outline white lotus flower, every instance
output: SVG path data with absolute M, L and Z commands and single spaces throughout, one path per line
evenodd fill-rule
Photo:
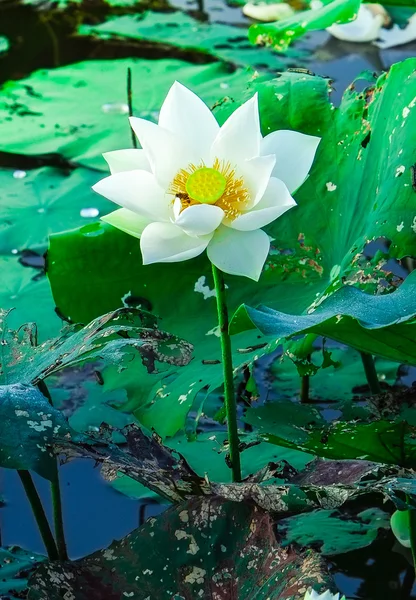
M 382 49 L 387 49 L 411 42 L 416 39 L 416 16 L 414 15 L 410 18 L 406 27 L 401 28 L 397 24 L 391 25 L 391 19 L 384 7 L 378 4 L 362 4 L 359 9 L 356 20 L 345 24 L 334 24 L 326 30 L 340 40 L 355 42 L 371 42 L 376 46 Z M 320 0 L 312 0 L 312 2 L 316 2 Z
M 244 5 L 242 10 L 243 14 L 250 18 L 265 22 L 269 22 L 276 21 L 291 17 L 295 14 L 295 10 L 290 5 L 285 2 L 271 4 L 254 2 L 249 2 Z
M 104 155 L 110 167 L 111 175 L 97 183 L 92 189 L 123 207 L 102 219 L 140 239 L 143 264 L 184 261 L 198 256 L 206 249 L 210 261 L 224 272 L 258 280 L 270 248 L 270 238 L 261 228 L 273 221 L 296 204 L 291 195 L 305 180 L 313 161 L 319 138 L 291 131 L 276 131 L 263 138 L 260 131 L 257 95 L 238 108 L 221 128 L 210 110 L 198 96 L 177 82 L 171 88 L 161 108 L 158 125 L 140 118 L 130 118 L 131 125 L 143 148 L 111 152 Z
M 395 24 L 389 29 L 383 28 L 378 36 L 378 40 L 373 44 L 382 49 L 386 49 L 402 45 L 414 41 L 416 38 L 416 13 L 409 18 L 407 26 L 402 28 Z
M 343 24 L 335 24 L 327 28 L 328 32 L 338 39 L 345 41 L 358 42 L 367 42 L 376 40 L 379 36 L 382 27 L 385 21 L 387 13 L 381 6 L 379 11 L 372 7 L 377 7 L 380 5 L 366 5 L 362 4 L 359 9 L 356 19 L 351 22 Z
M 350 22 L 342 24 L 335 23 L 326 29 L 332 35 L 336 38 L 343 41 L 356 42 L 360 43 L 373 41 L 378 39 L 384 25 L 390 24 L 390 18 L 384 7 L 378 4 L 361 4 L 355 19 Z M 312 10 L 320 8 L 324 5 L 320 0 L 312 0 L 311 5 Z
M 339 593 L 335 594 L 333 594 L 328 590 L 321 594 L 319 594 L 310 588 L 306 593 L 304 600 L 339 600 Z M 344 595 L 341 599 L 341 600 L 345 600 L 345 596 Z

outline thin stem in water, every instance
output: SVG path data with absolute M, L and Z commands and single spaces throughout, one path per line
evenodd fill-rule
M 238 431 L 237 422 L 237 406 L 234 386 L 231 341 L 229 331 L 228 310 L 227 310 L 225 286 L 223 275 L 221 271 L 212 264 L 212 270 L 216 295 L 218 318 L 218 322 L 220 331 L 221 349 L 223 370 L 224 386 L 224 398 L 226 414 L 228 433 L 229 451 L 233 482 L 241 482 L 241 472 Z
M 301 376 L 301 387 L 300 400 L 302 404 L 305 403 L 309 403 L 310 399 L 309 397 L 310 387 L 310 376 L 308 375 L 305 375 Z M 311 354 L 308 354 L 307 359 L 310 363 L 311 359 Z
M 132 117 L 133 115 L 133 108 L 132 85 L 132 72 L 130 67 L 128 67 L 127 72 L 127 96 L 129 116 Z M 134 132 L 131 127 L 131 132 L 132 142 L 133 148 L 137 149 L 137 140 Z
M 62 561 L 67 561 L 68 557 L 65 536 L 62 506 L 62 501 L 60 487 L 59 477 L 58 458 L 57 461 L 55 477 L 54 482 L 51 482 L 51 489 L 53 513 L 54 525 L 57 547 L 58 547 L 59 559 Z
M 31 506 L 33 514 L 37 523 L 39 530 L 49 558 L 51 560 L 58 560 L 58 550 L 48 521 L 39 496 L 30 473 L 25 470 L 17 470 L 18 474 L 20 478 Z
M 60 486 L 59 476 L 58 457 L 56 460 L 56 467 L 53 481 L 51 481 L 51 489 L 53 513 L 54 526 L 57 546 L 60 560 L 67 561 L 68 557 L 65 537 L 62 508 L 62 500 Z M 42 394 L 46 397 L 51 405 L 53 405 L 51 396 L 46 384 L 43 380 L 40 380 L 38 384 L 38 388 Z
M 412 591 L 415 580 L 415 570 L 409 564 L 404 575 L 403 581 L 400 592 L 400 596 L 401 600 L 409 600 L 412 596 Z
M 378 378 L 376 368 L 375 369 L 374 359 L 372 355 L 361 351 L 361 357 L 366 377 L 372 394 L 381 394 L 382 392 Z

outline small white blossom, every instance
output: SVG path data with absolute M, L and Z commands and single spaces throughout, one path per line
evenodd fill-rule
M 158 124 L 139 118 L 130 118 L 131 125 L 143 149 L 110 152 L 104 155 L 110 167 L 111 175 L 97 183 L 93 189 L 122 207 L 102 220 L 140 239 L 143 264 L 184 261 L 195 257 L 207 250 L 209 260 L 222 271 L 258 280 L 270 249 L 270 238 L 262 229 L 296 204 L 291 194 L 303 183 L 311 167 L 320 138 L 292 131 L 275 131 L 263 138 L 260 128 L 257 94 L 237 109 L 221 127 L 210 110 L 197 95 L 176 82 L 171 88 L 161 108 Z
M 412 15 L 408 21 L 406 27 L 400 27 L 396 24 L 392 24 L 389 14 L 384 7 L 379 4 L 373 4 L 361 4 L 358 10 L 356 17 L 353 21 L 342 24 L 335 23 L 326 30 L 338 39 L 345 41 L 362 43 L 363 42 L 370 42 L 382 49 L 392 48 L 400 45 L 408 43 L 416 39 L 416 16 Z M 312 0 L 311 7 L 313 9 L 322 7 L 320 0 Z
M 340 595 L 339 593 L 333 594 L 328 590 L 321 594 L 319 594 L 310 588 L 306 593 L 304 600 L 341 600 L 345 600 L 345 596 L 344 596 L 340 599 Z

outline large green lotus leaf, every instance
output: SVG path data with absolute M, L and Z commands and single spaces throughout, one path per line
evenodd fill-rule
M 291 60 L 292 64 L 295 56 L 299 58 L 299 52 L 290 51 L 287 56 L 278 55 L 270 51 L 253 47 L 249 42 L 245 30 L 227 24 L 213 23 L 202 23 L 181 11 L 166 14 L 147 12 L 143 17 L 135 15 L 125 15 L 105 22 L 99 25 L 82 25 L 78 32 L 83 35 L 94 35 L 101 39 L 118 38 L 167 44 L 204 54 L 210 55 L 220 60 L 227 61 L 240 66 L 265 67 L 275 70 L 282 70 Z
M 260 23 L 252 25 L 249 30 L 249 38 L 252 43 L 259 44 L 265 44 L 279 51 L 285 51 L 292 41 L 302 36 L 309 31 L 320 30 L 324 29 L 330 26 L 334 23 L 345 23 L 353 20 L 356 15 L 361 4 L 361 0 L 326 0 L 319 9 L 309 10 L 296 13 L 292 16 L 272 23 Z
M 297 553 L 292 549 L 283 549 L 277 544 L 272 516 L 247 503 L 226 502 L 216 499 L 193 499 L 167 511 L 157 519 L 151 519 L 141 528 L 108 548 L 82 560 L 64 564 L 52 563 L 38 569 L 30 581 L 29 600 L 59 600 L 64 596 L 82 600 L 110 597 L 114 600 L 123 600 L 127 597 L 160 599 L 165 598 L 203 598 L 207 600 L 231 598 L 238 600 L 303 600 L 306 588 L 311 585 L 319 592 L 330 586 L 330 580 L 322 559 L 315 552 Z
M 389 421 L 384 419 L 369 421 L 336 421 L 328 423 L 318 408 L 285 401 L 271 403 L 255 408 L 249 408 L 244 418 L 248 423 L 257 428 L 262 438 L 271 443 L 312 453 L 318 456 L 338 460 L 364 459 L 374 462 L 404 466 L 412 468 L 416 465 L 416 447 L 414 440 L 416 428 L 403 420 Z
M 23 595 L 27 589 L 28 582 L 28 578 L 37 566 L 46 559 L 45 557 L 22 549 L 16 546 L 8 548 L 0 547 L 0 570 L 1 574 L 0 581 L 0 597 L 5 600 L 18 600 L 24 597 Z
M 246 85 L 249 75 L 242 69 L 231 72 L 227 65 L 220 63 L 198 66 L 174 59 L 159 60 L 124 59 L 107 61 L 88 61 L 51 70 L 36 71 L 27 79 L 7 82 L 0 91 L 0 125 L 2 132 L 0 151 L 32 155 L 59 153 L 67 159 L 88 167 L 106 170 L 107 166 L 101 154 L 107 151 L 131 147 L 131 132 L 129 128 L 126 86 L 127 68 L 132 68 L 134 108 L 134 115 L 155 120 L 168 90 L 176 79 L 196 91 L 210 106 L 227 95 L 237 95 Z
M 390 241 L 389 255 L 396 258 L 416 254 L 415 194 L 411 184 L 411 167 L 414 161 L 413 146 L 416 141 L 416 117 L 414 93 L 416 78 L 416 59 L 409 59 L 393 66 L 387 75 L 382 75 L 374 86 L 359 94 L 352 86 L 345 92 L 340 107 L 333 111 L 333 118 L 322 138 L 310 176 L 295 195 L 299 207 L 280 217 L 269 229 L 276 241 L 277 252 L 265 266 L 273 269 L 276 275 L 273 304 L 263 300 L 264 304 L 290 312 L 297 312 L 300 303 L 295 300 L 301 281 L 304 289 L 301 299 L 304 309 L 319 302 L 324 291 L 328 294 L 344 283 L 366 286 L 373 292 L 382 293 L 386 289 L 378 282 L 388 276 L 381 269 L 386 259 L 371 264 L 373 271 L 369 273 L 363 264 L 362 250 L 369 241 L 382 237 Z
M 296 515 L 279 521 L 277 527 L 279 535 L 284 537 L 286 544 L 296 543 L 300 547 L 312 547 L 319 550 L 321 554 L 330 556 L 344 553 L 360 549 L 370 545 L 376 540 L 380 529 L 390 529 L 389 519 L 390 515 L 378 508 L 370 508 L 355 514 L 345 514 L 338 511 L 328 510 L 317 510 L 307 513 Z
M 412 272 L 394 293 L 378 296 L 368 294 L 351 286 L 345 286 L 328 296 L 314 311 L 304 315 L 293 315 L 267 308 L 254 309 L 243 306 L 236 313 L 231 324 L 231 331 L 238 333 L 255 325 L 264 334 L 270 336 L 288 337 L 302 333 L 316 333 L 350 345 L 360 350 L 386 357 L 394 361 L 416 364 L 416 346 L 414 342 L 416 307 L 416 272 Z
M 251 98 L 255 92 L 258 93 L 260 124 L 263 136 L 276 130 L 283 129 L 295 130 L 310 135 L 322 137 L 333 121 L 333 106 L 330 100 L 331 87 L 330 80 L 323 77 L 292 71 L 288 71 L 277 75 L 275 79 L 267 79 L 263 76 L 252 78 L 239 96 L 230 97 L 228 94 L 222 103 L 215 107 L 214 112 L 219 123 L 223 123 L 241 104 Z
M 0 254 L 8 254 L 26 249 L 36 249 L 41 252 L 46 249 L 48 236 L 52 233 L 89 223 L 100 214 L 106 214 L 114 208 L 113 204 L 91 191 L 91 186 L 97 182 L 100 177 L 98 173 L 84 169 L 77 169 L 69 174 L 57 169 L 47 167 L 27 172 L 7 170 L 0 170 Z
M 70 429 L 65 418 L 61 412 L 52 407 L 47 399 L 36 387 L 25 385 L 0 385 L 0 419 L 2 425 L 0 431 L 0 466 L 12 469 L 34 470 L 45 478 L 52 479 L 56 476 L 56 459 L 49 447 L 53 442 L 55 436 L 64 436 L 70 433 Z

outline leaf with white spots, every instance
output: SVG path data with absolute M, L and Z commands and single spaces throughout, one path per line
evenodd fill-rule
M 79 325 L 66 326 L 59 337 L 37 345 L 37 326 L 32 323 L 21 327 L 19 331 L 9 330 L 7 326 L 7 311 L 0 311 L 0 383 L 17 383 L 34 384 L 65 368 L 77 366 L 87 362 L 100 361 L 104 364 L 119 364 L 128 352 L 130 361 L 138 354 L 144 373 L 152 374 L 157 371 L 157 364 L 164 363 L 170 365 L 183 366 L 191 360 L 192 352 L 192 345 L 177 337 L 158 329 L 156 325 L 156 318 L 149 313 L 132 308 L 122 308 L 101 316 L 85 326 Z
M 61 412 L 51 406 L 48 400 L 37 388 L 27 385 L 14 384 L 0 386 L 0 466 L 5 468 L 27 470 L 34 470 L 45 478 L 52 479 L 56 471 L 56 461 L 53 449 L 53 442 L 58 438 L 63 438 L 71 431 L 65 418 Z
M 52 563 L 40 567 L 30 581 L 29 600 L 58 600 L 75 597 L 79 600 L 90 600 L 94 598 L 105 598 L 109 600 L 123 600 L 129 598 L 156 600 L 168 599 L 211 600 L 303 600 L 306 588 L 312 585 L 318 592 L 328 588 L 332 584 L 324 561 L 313 550 L 301 553 L 289 547 L 283 548 L 276 541 L 273 518 L 263 511 L 248 503 L 239 504 L 219 499 L 195 498 L 165 512 L 157 519 L 149 519 L 142 527 L 104 551 L 97 552 L 87 558 L 67 564 Z M 189 519 L 184 519 L 184 513 L 188 513 Z

